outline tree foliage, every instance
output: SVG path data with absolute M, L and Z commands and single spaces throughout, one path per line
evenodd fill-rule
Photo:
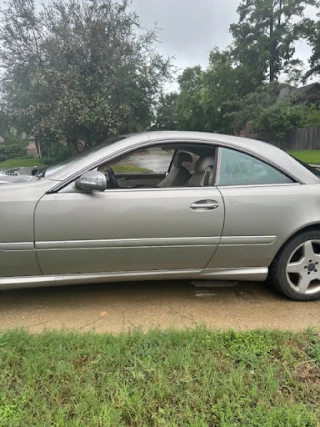
M 206 122 L 206 130 L 211 132 L 232 133 L 234 125 L 229 113 L 234 111 L 235 100 L 240 99 L 245 96 L 251 91 L 256 90 L 253 82 L 248 79 L 246 67 L 239 64 L 235 63 L 234 58 L 229 48 L 224 51 L 220 51 L 216 48 L 210 53 L 209 60 L 209 66 L 205 74 L 205 84 L 203 100 Z
M 250 123 L 255 122 L 264 111 L 269 110 L 257 125 L 257 129 L 264 128 L 268 117 L 281 106 L 276 105 L 282 85 L 278 82 L 279 76 L 288 83 L 296 85 L 303 79 L 301 62 L 294 57 L 296 41 L 316 35 L 315 22 L 305 16 L 307 6 L 317 5 L 318 0 L 242 0 L 238 9 L 239 22 L 230 26 L 230 30 L 233 36 L 233 43 L 223 51 L 216 48 L 210 52 L 208 68 L 204 69 L 197 67 L 185 69 L 179 78 L 180 91 L 173 104 L 162 105 L 161 116 L 167 115 L 166 124 L 170 126 L 169 114 L 174 118 L 176 129 L 193 130 L 227 133 L 238 133 Z M 283 119 L 289 130 L 299 122 L 295 115 L 302 112 L 294 106 L 290 107 L 284 105 Z M 283 125 L 279 124 L 279 131 L 283 131 Z M 269 125 L 273 128 L 274 120 L 270 121 Z
M 110 0 L 51 0 L 48 4 L 38 11 L 33 0 L 10 0 L 7 8 L 1 11 L 0 40 L 0 64 L 4 70 L 4 77 L 2 86 L 5 107 L 12 118 L 16 127 L 30 132 L 50 146 L 51 141 L 67 143 L 76 147 L 78 140 L 83 140 L 88 145 L 93 145 L 114 134 L 143 130 L 148 127 L 153 117 L 153 108 L 163 84 L 170 76 L 170 60 L 164 58 L 155 51 L 154 46 L 157 36 L 156 31 L 142 31 L 137 15 L 129 10 L 129 0 L 114 1 Z
M 186 68 L 179 77 L 178 80 L 180 87 L 180 94 L 178 99 L 176 108 L 177 118 L 177 128 L 189 131 L 202 131 L 206 129 L 206 124 L 203 106 L 203 94 L 205 82 L 205 74 L 200 66 L 190 68 Z
M 305 104 L 293 104 L 288 101 L 284 101 L 275 104 L 262 110 L 252 123 L 253 130 L 257 132 L 266 131 L 276 131 L 281 136 L 287 131 L 299 128 L 304 127 L 306 121 L 307 107 Z
M 179 94 L 175 92 L 164 94 L 161 95 L 157 104 L 156 113 L 156 121 L 153 128 L 157 130 L 177 130 L 178 126 L 177 119 L 177 101 L 179 97 Z
M 304 126 L 307 127 L 316 127 L 320 126 L 320 111 L 317 105 L 313 104 L 308 108 L 308 109 L 305 120 Z
M 269 83 L 265 83 L 260 86 L 254 91 L 241 98 L 235 99 L 230 107 L 230 112 L 225 115 L 232 121 L 232 126 L 235 132 L 238 133 L 249 125 L 261 114 L 263 110 L 273 106 L 277 101 L 281 88 L 284 86 L 276 81 Z
M 26 147 L 28 144 L 28 139 L 14 131 L 11 131 L 6 134 L 4 138 L 4 142 L 0 146 L 0 161 L 4 161 L 11 158 L 18 157 L 26 157 Z
M 305 10 L 307 5 L 316 5 L 318 0 L 242 0 L 238 9 L 239 17 L 239 23 L 231 25 L 230 29 L 234 39 L 234 52 L 240 63 L 249 66 L 250 72 L 250 77 L 255 83 L 260 82 L 268 78 L 271 82 L 277 79 L 281 73 L 288 73 L 290 70 L 295 69 L 301 65 L 301 61 L 293 59 L 295 51 L 294 43 L 303 37 L 307 37 L 314 22 L 312 20 L 305 18 Z
M 320 111 L 315 104 L 308 105 L 304 103 L 297 103 L 295 98 L 290 99 L 275 103 L 263 108 L 254 116 L 251 122 L 251 128 L 253 132 L 275 131 L 280 137 L 288 131 L 300 128 L 320 126 Z
M 320 22 L 318 19 L 318 21 L 314 23 L 314 25 L 310 28 L 308 40 L 312 50 L 311 58 L 310 56 L 309 60 L 309 69 L 305 76 L 305 80 L 312 76 L 315 76 L 320 74 Z M 320 13 L 317 14 L 317 15 L 319 19 Z

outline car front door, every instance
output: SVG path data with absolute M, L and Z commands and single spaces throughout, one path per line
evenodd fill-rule
M 35 212 L 35 236 L 38 261 L 43 274 L 70 274 L 137 271 L 178 270 L 200 270 L 204 268 L 214 253 L 220 241 L 224 220 L 224 203 L 219 190 L 213 187 L 179 188 L 150 188 L 108 189 L 103 192 L 83 193 L 72 184 L 55 194 L 46 194 L 39 202 Z

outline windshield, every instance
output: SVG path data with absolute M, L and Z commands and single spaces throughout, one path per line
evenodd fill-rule
M 307 169 L 313 173 L 313 174 L 319 178 L 320 178 L 320 170 L 315 168 L 311 166 L 307 163 L 306 163 L 301 160 L 300 160 L 293 156 L 290 157 L 292 157 L 298 162 L 302 165 Z
M 76 162 L 80 159 L 85 157 L 92 153 L 93 153 L 105 147 L 120 141 L 126 138 L 128 136 L 120 136 L 112 139 L 109 139 L 103 143 L 86 150 L 84 150 L 76 155 L 69 158 L 55 165 L 48 167 L 41 168 L 38 173 L 36 177 L 44 177 L 48 178 L 61 170 L 66 167 Z

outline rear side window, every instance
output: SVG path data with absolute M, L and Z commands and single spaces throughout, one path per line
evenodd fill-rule
M 247 154 L 230 149 L 222 148 L 220 150 L 220 160 L 218 164 L 216 186 L 249 185 L 287 184 L 295 182 L 293 180 L 273 167 Z

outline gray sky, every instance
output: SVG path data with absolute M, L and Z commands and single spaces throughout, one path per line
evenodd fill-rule
M 132 9 L 136 11 L 140 18 L 142 25 L 146 28 L 152 28 L 155 22 L 161 30 L 159 34 L 160 43 L 159 48 L 164 55 L 175 56 L 177 65 L 182 68 L 199 64 L 205 66 L 207 63 L 209 52 L 215 45 L 221 48 L 226 47 L 231 41 L 231 37 L 229 33 L 229 28 L 230 24 L 237 21 L 237 15 L 236 10 L 240 0 L 132 0 Z
M 229 30 L 230 24 L 238 21 L 238 16 L 236 10 L 241 0 L 132 0 L 132 9 L 136 11 L 140 18 L 142 25 L 146 28 L 150 29 L 156 23 L 161 30 L 159 34 L 160 43 L 158 48 L 163 55 L 175 56 L 175 63 L 178 68 L 182 69 L 188 66 L 201 65 L 205 67 L 208 62 L 209 51 L 217 46 L 221 49 L 225 48 L 232 40 Z M 296 56 L 300 59 L 306 62 L 310 55 L 310 49 L 305 42 L 299 42 L 296 46 Z M 307 15 L 311 17 L 315 18 L 315 9 L 309 8 Z

